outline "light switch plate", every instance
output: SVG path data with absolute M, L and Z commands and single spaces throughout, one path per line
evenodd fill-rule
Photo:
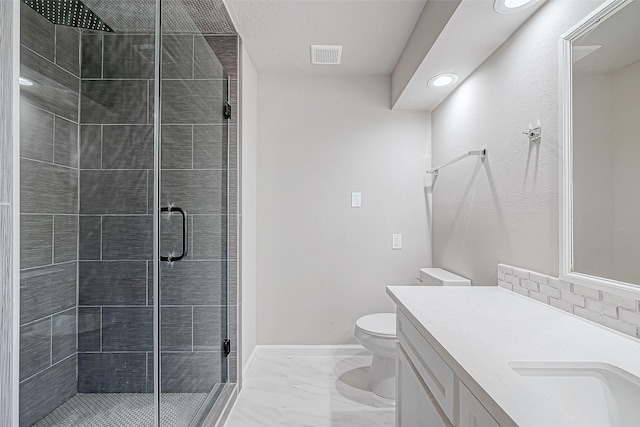
M 351 205 L 353 208 L 357 208 L 361 207 L 361 193 L 359 192 L 352 192 L 351 195 Z
M 402 235 L 400 234 L 393 234 L 392 241 L 392 249 L 397 250 L 403 249 L 402 248 Z

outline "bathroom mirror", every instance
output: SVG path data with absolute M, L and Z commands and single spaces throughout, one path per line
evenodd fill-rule
M 640 293 L 640 4 L 640 0 L 617 0 L 605 3 L 561 38 L 560 74 L 563 153 L 561 164 L 562 193 L 561 240 L 561 278 L 570 282 L 594 285 L 600 289 L 615 288 Z

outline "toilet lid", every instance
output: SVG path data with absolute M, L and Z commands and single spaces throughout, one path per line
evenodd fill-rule
M 372 335 L 388 337 L 396 337 L 396 313 L 377 313 L 375 314 L 367 315 L 360 318 L 356 321 L 356 326 L 363 331 Z

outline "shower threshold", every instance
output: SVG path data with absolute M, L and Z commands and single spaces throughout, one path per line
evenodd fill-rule
M 150 393 L 79 393 L 60 406 L 40 421 L 33 426 L 35 427 L 154 427 L 154 394 Z M 208 393 L 162 393 L 160 401 L 161 412 L 160 419 L 160 426 L 183 427 L 188 427 L 207 398 Z

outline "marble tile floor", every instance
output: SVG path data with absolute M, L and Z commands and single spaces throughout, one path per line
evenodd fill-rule
M 224 427 L 284 426 L 307 427 L 393 427 L 395 423 L 395 404 L 393 400 L 381 398 L 369 391 L 367 384 L 368 369 L 371 363 L 371 356 L 364 351 L 362 355 L 348 356 L 267 356 L 258 358 L 250 369 L 242 389 Z

